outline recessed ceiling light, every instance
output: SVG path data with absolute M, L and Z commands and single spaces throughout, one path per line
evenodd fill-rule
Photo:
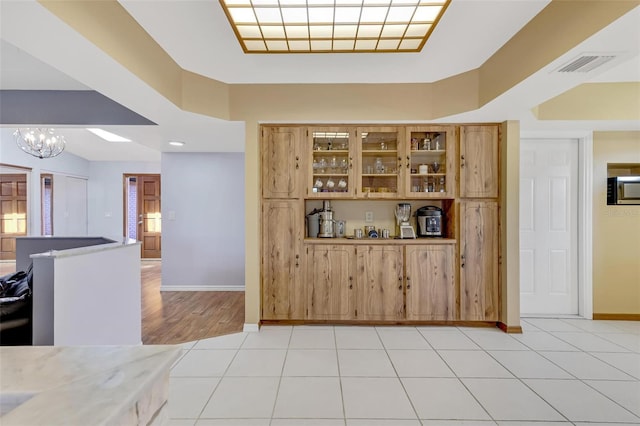
M 184 146 L 185 144 L 184 142 L 178 141 L 169 141 L 169 144 L 173 146 Z
M 245 53 L 329 53 L 420 52 L 451 0 L 258 0 L 219 0 Z
M 131 140 L 110 132 L 104 130 L 99 128 L 87 128 L 87 130 L 93 133 L 103 139 L 110 142 L 131 142 Z

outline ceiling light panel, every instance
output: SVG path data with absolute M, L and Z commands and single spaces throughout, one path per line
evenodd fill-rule
M 450 0 L 219 0 L 245 53 L 324 53 L 385 52 L 417 52 L 421 50 L 449 4 Z

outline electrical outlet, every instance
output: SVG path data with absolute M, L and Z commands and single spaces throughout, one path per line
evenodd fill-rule
M 374 216 L 372 211 L 369 211 L 365 212 L 365 222 L 368 223 L 372 223 L 374 220 Z

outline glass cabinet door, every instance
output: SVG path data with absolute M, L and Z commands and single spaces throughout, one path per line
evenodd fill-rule
M 308 129 L 308 139 L 311 146 L 311 169 L 308 194 L 308 198 L 336 198 L 353 197 L 355 186 L 353 178 L 354 138 L 354 128 L 324 127 L 314 127 Z
M 406 170 L 405 191 L 407 196 L 413 198 L 441 198 L 454 196 L 455 178 L 454 162 L 455 156 L 455 129 L 444 126 L 430 126 L 428 127 L 413 127 L 407 128 L 406 141 L 407 146 L 405 166 Z
M 400 167 L 402 142 L 403 138 L 401 129 L 394 127 L 361 127 L 356 131 L 360 160 L 359 165 L 358 194 L 369 198 L 397 198 L 401 191 Z

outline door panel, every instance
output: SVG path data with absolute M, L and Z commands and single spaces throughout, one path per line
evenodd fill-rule
M 455 279 L 454 263 L 455 259 L 455 245 L 426 245 L 422 246 L 406 246 L 406 320 L 456 320 Z
M 139 217 L 138 238 L 142 243 L 141 254 L 142 258 L 161 258 L 161 179 L 159 175 L 142 175 L 138 177 L 138 189 Z
M 262 170 L 262 189 L 264 198 L 282 198 L 286 199 L 299 197 L 304 183 L 302 176 L 302 157 L 301 153 L 303 142 L 301 129 L 293 127 L 268 127 L 263 129 Z
M 474 321 L 498 321 L 499 305 L 498 295 L 499 265 L 497 261 L 499 248 L 498 209 L 497 202 L 481 201 L 476 202 L 466 201 L 460 204 L 461 210 L 461 218 L 460 303 L 460 319 Z
M 87 211 L 88 207 L 87 180 L 67 176 L 65 179 L 65 192 L 66 196 L 65 201 L 66 207 L 64 220 L 66 227 L 66 235 L 71 236 L 84 236 L 88 235 L 88 218 Z
M 499 142 L 498 126 L 493 125 L 486 125 L 482 126 L 462 126 L 460 137 L 460 196 L 464 198 L 494 198 L 498 196 L 499 176 L 498 148 Z
M 263 205 L 263 220 L 262 263 L 263 267 L 262 278 L 262 319 L 304 319 L 304 286 L 300 279 L 300 270 L 304 270 L 300 256 L 302 228 L 302 220 L 299 214 L 301 207 L 298 201 L 266 201 Z
M 357 269 L 356 273 L 357 289 L 357 318 L 364 320 L 397 320 L 404 319 L 403 262 L 402 247 L 380 246 L 357 246 Z
M 521 313 L 526 314 L 578 314 L 577 255 L 577 174 L 578 148 L 576 140 L 522 140 L 521 145 L 521 186 L 520 207 Z
M 23 236 L 27 234 L 27 174 L 2 174 L 0 177 L 0 260 L 15 260 L 15 238 L 18 236 Z
M 353 319 L 355 311 L 355 295 L 353 267 L 355 263 L 355 247 L 343 245 L 315 245 L 308 248 L 307 263 L 307 277 L 308 319 Z

